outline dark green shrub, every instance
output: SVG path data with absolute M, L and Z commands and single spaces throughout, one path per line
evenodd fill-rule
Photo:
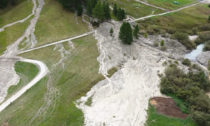
M 210 24 L 204 24 L 202 25 L 201 25 L 198 27 L 200 31 L 209 31 L 210 29 Z
M 191 61 L 188 59 L 184 59 L 185 60 L 181 63 L 184 65 L 189 66 L 191 65 Z
M 204 33 L 200 33 L 199 35 L 200 43 L 203 43 L 209 40 L 210 40 L 210 32 L 206 32 Z
M 177 32 L 172 36 L 175 36 L 173 37 L 179 41 L 184 41 L 189 40 L 188 34 L 186 33 L 181 32 Z
M 197 35 L 198 29 L 199 28 L 195 27 L 192 29 L 192 33 L 195 35 Z
M 210 51 L 210 40 L 206 42 L 205 41 L 203 51 Z
M 159 45 L 159 43 L 155 41 L 154 44 L 155 47 L 158 47 Z

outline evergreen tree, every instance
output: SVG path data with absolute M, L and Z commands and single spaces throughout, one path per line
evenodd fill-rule
M 82 0 L 58 0 L 64 8 L 68 9 L 69 10 L 74 11 L 76 9 L 77 11 L 77 7 L 80 5 L 82 5 Z
M 208 21 L 210 22 L 210 17 L 209 15 Z
M 164 40 L 161 41 L 161 46 L 164 46 Z
M 133 41 L 132 34 L 132 30 L 130 24 L 127 22 L 123 22 L 122 26 L 120 28 L 119 39 L 125 44 L 131 45 L 131 44 Z
M 118 14 L 117 12 L 117 17 L 120 21 L 121 20 L 125 19 L 125 13 L 124 9 L 118 8 L 118 12 L 117 10 Z
M 110 11 L 109 4 L 104 2 L 103 4 L 104 14 L 105 19 L 109 20 L 110 19 L 111 19 Z
M 114 31 L 113 32 L 113 28 L 111 28 L 109 32 L 110 34 L 110 36 L 112 36 Z
M 120 20 L 122 20 L 122 12 L 121 8 L 118 8 L 117 13 L 118 11 L 117 15 L 117 18 Z
M 77 15 L 80 16 L 82 15 L 83 11 L 83 9 L 81 5 L 80 4 L 77 8 Z
M 136 25 L 133 32 L 133 36 L 137 38 L 135 39 L 138 39 L 139 27 L 140 26 Z
M 104 13 L 102 4 L 100 0 L 98 0 L 98 1 L 94 9 L 93 10 L 93 14 L 97 19 L 98 17 L 99 21 L 103 21 L 104 19 Z
M 6 7 L 7 7 L 8 3 L 8 0 L 0 0 L 0 8 L 3 9 Z
M 144 34 L 145 38 L 147 38 L 147 33 Z
M 122 20 L 126 18 L 124 9 L 123 8 L 121 14 L 122 12 L 121 16 L 122 14 Z
M 11 0 L 11 4 L 14 5 L 18 4 L 17 3 L 17 0 Z
M 118 12 L 116 2 L 114 5 L 113 12 L 113 13 L 116 17 Z
M 88 0 L 87 3 L 87 13 L 88 15 L 92 15 L 92 2 L 91 1 L 93 0 Z

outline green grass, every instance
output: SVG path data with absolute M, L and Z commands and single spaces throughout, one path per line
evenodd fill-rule
M 175 96 L 171 94 L 168 94 L 166 95 L 173 98 L 173 100 L 183 113 L 189 114 L 189 109 L 187 108 L 188 106 L 188 104 L 182 100 Z
M 198 2 L 195 0 L 147 0 L 148 3 L 156 6 L 171 10 L 177 9 L 182 7 Z M 178 4 L 174 4 L 173 1 L 176 1 L 180 3 Z
M 203 24 L 207 23 L 207 19 L 210 14 L 209 8 L 207 8 L 207 4 L 201 4 L 194 6 L 180 11 L 178 12 L 172 13 L 162 16 L 155 17 L 148 19 L 147 19 L 143 21 L 138 21 L 138 22 L 141 26 L 142 29 L 151 25 L 154 25 L 160 28 L 161 29 L 167 29 L 171 28 L 172 29 L 176 29 L 183 30 L 191 32 L 193 27 L 196 27 Z
M 92 98 L 94 96 L 89 97 L 87 101 L 86 100 L 85 105 L 90 106 L 91 106 L 92 102 Z
M 36 66 L 36 65 L 29 63 L 19 61 L 17 62 L 16 62 L 15 66 L 15 70 L 18 75 L 20 76 L 20 80 L 18 84 L 10 87 L 8 90 L 8 93 L 6 99 L 10 97 L 10 96 L 14 94 L 18 91 L 24 86 L 28 83 L 38 74 L 39 70 Z
M 148 111 L 147 109 L 148 118 L 146 122 L 146 126 L 197 126 L 188 116 L 188 118 L 184 120 L 176 118 L 170 117 L 163 115 L 157 113 L 155 107 L 149 104 Z
M 21 20 L 25 18 L 32 13 L 33 5 L 32 1 L 24 0 L 18 0 L 18 1 L 17 5 L 14 6 L 10 5 L 6 8 L 2 10 L 0 8 L 0 28 L 6 25 L 7 24 L 12 23 L 16 21 Z
M 36 25 L 35 32 L 36 38 L 38 42 L 36 46 L 38 46 L 52 42 L 68 38 L 76 36 L 84 33 L 89 31 L 89 29 L 87 23 L 83 22 L 82 23 L 81 17 L 78 17 L 78 25 L 75 20 L 74 13 L 64 10 L 62 6 L 55 0 L 45 0 L 45 4 L 43 8 L 37 23 Z
M 113 8 L 114 3 L 116 3 L 118 7 L 120 7 L 124 9 L 125 9 L 126 14 L 133 16 L 135 18 L 137 18 L 153 14 L 156 14 L 164 12 L 164 11 L 151 7 L 145 5 L 135 1 L 136 0 L 108 0 L 108 1 Z
M 36 117 L 31 125 L 34 126 L 57 126 L 61 125 L 74 126 L 84 126 L 84 119 L 82 111 L 75 107 L 74 102 L 82 96 L 85 96 L 88 91 L 98 82 L 105 78 L 100 74 L 98 74 L 99 66 L 97 59 L 99 55 L 98 50 L 96 44 L 96 40 L 90 35 L 73 41 L 75 48 L 71 53 L 65 62 L 65 69 L 60 64 L 56 67 L 51 67 L 61 59 L 60 54 L 56 51 L 53 50 L 55 46 L 52 46 L 45 48 L 26 53 L 21 55 L 22 57 L 35 59 L 40 60 L 46 63 L 49 68 L 51 72 L 48 76 L 41 81 L 26 92 L 26 93 L 13 103 L 5 110 L 0 113 L 0 124 L 7 121 L 11 125 L 20 126 L 27 125 L 33 118 L 36 113 L 42 105 L 46 105 L 44 101 L 45 101 L 47 93 L 47 85 L 50 85 L 50 88 L 55 88 L 60 92 L 51 100 L 55 100 L 56 104 L 51 104 L 47 109 L 45 115 L 39 115 Z M 68 44 L 64 43 L 64 47 L 68 50 Z M 52 114 L 50 110 L 54 110 Z
M 106 76 L 110 78 L 114 73 L 118 71 L 119 70 L 115 67 L 111 68 L 113 69 L 108 70 L 108 75 Z
M 25 30 L 29 24 L 31 22 L 29 22 L 33 17 L 32 15 L 32 17 L 25 21 L 26 22 L 16 24 L 10 27 L 5 28 L 3 32 L 0 32 L 0 55 L 4 53 L 3 52 L 7 49 L 5 48 L 14 42 L 20 37 L 22 36 L 25 31 Z

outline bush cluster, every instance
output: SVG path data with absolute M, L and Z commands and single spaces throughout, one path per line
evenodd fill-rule
M 181 43 L 188 49 L 192 49 L 196 47 L 195 43 L 194 43 L 190 41 L 187 33 L 181 32 L 178 32 L 174 33 L 171 37 L 171 38 L 176 39 Z
M 200 71 L 196 73 L 190 72 L 186 74 L 182 70 L 175 66 L 171 66 L 173 67 L 168 67 L 165 71 L 165 77 L 161 77 L 160 89 L 161 87 L 161 93 L 168 95 L 174 95 L 182 100 L 187 103 L 187 108 L 189 109 L 190 115 L 195 122 L 199 125 L 205 126 L 209 126 L 210 118 L 210 99 L 205 93 L 205 91 L 209 91 L 210 89 L 210 84 L 209 80 L 205 75 L 204 71 Z
M 191 61 L 188 59 L 184 59 L 182 63 L 183 64 L 187 66 L 190 66 L 191 65 Z

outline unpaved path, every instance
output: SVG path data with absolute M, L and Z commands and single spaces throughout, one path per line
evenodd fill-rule
M 77 39 L 91 34 L 95 32 L 94 31 L 90 31 L 90 32 L 85 33 L 81 35 L 66 39 L 55 42 L 54 42 L 41 46 L 29 49 L 24 51 L 18 52 L 18 54 L 20 54 L 32 51 L 43 48 L 54 45 L 65 42 L 70 41 L 74 39 Z
M 0 55 L 0 59 L 2 59 L 2 62 L 0 62 L 0 67 L 1 65 L 5 68 L 3 69 L 7 69 L 7 73 L 12 75 L 8 75 L 9 78 L 13 77 L 12 78 L 11 80 L 15 80 L 14 81 L 7 83 L 9 79 L 3 80 L 2 78 L 1 81 L 0 86 L 1 86 L 5 87 L 3 89 L 2 87 L 0 92 L 7 92 L 8 88 L 12 85 L 16 85 L 19 81 L 19 77 L 16 73 L 14 69 L 15 62 L 18 61 L 13 59 L 17 59 L 16 55 L 18 54 L 18 46 L 21 41 L 23 41 L 24 38 L 28 38 L 33 35 L 37 21 L 40 15 L 40 13 L 44 4 L 44 0 L 37 0 L 38 3 L 39 4 L 37 8 L 36 1 L 36 0 L 33 0 L 34 7 L 33 9 L 34 17 L 30 22 L 29 26 L 26 29 L 23 35 L 12 44 L 11 45 L 7 47 L 7 49 L 1 57 Z M 46 66 L 43 62 L 34 60 L 20 58 L 20 61 L 31 63 L 36 65 L 39 69 L 40 70 L 37 76 L 29 83 L 25 86 L 19 91 L 7 100 L 0 105 L 0 112 L 7 107 L 10 103 L 14 101 L 35 84 L 47 74 L 48 70 Z M 0 75 L 4 75 L 5 73 L 4 71 L 0 71 Z M 7 96 L 4 95 L 0 97 L 3 99 Z M 12 59 L 11 61 L 9 60 Z
M 28 59 L 21 58 L 20 61 L 21 61 L 34 64 L 39 68 L 39 72 L 35 78 L 20 90 L 17 93 L 10 97 L 10 98 L 0 105 L 0 112 L 6 108 L 7 106 L 18 98 L 23 94 L 34 85 L 40 80 L 47 74 L 48 70 L 47 66 L 42 62 L 40 61 Z
M 165 11 L 169 11 L 167 9 L 163 8 L 153 5 L 150 4 L 146 2 L 144 2 L 140 0 L 134 0 L 141 3 L 147 6 L 150 6 L 155 8 L 158 9 Z
M 1 28 L 0 27 L 0 32 L 4 31 L 5 28 L 9 27 L 18 23 L 22 23 L 29 19 L 31 16 L 35 14 L 35 11 L 37 7 L 36 0 L 32 0 L 32 1 L 34 5 L 32 10 L 32 14 L 31 14 L 25 18 L 21 20 L 11 23 L 6 25 Z

